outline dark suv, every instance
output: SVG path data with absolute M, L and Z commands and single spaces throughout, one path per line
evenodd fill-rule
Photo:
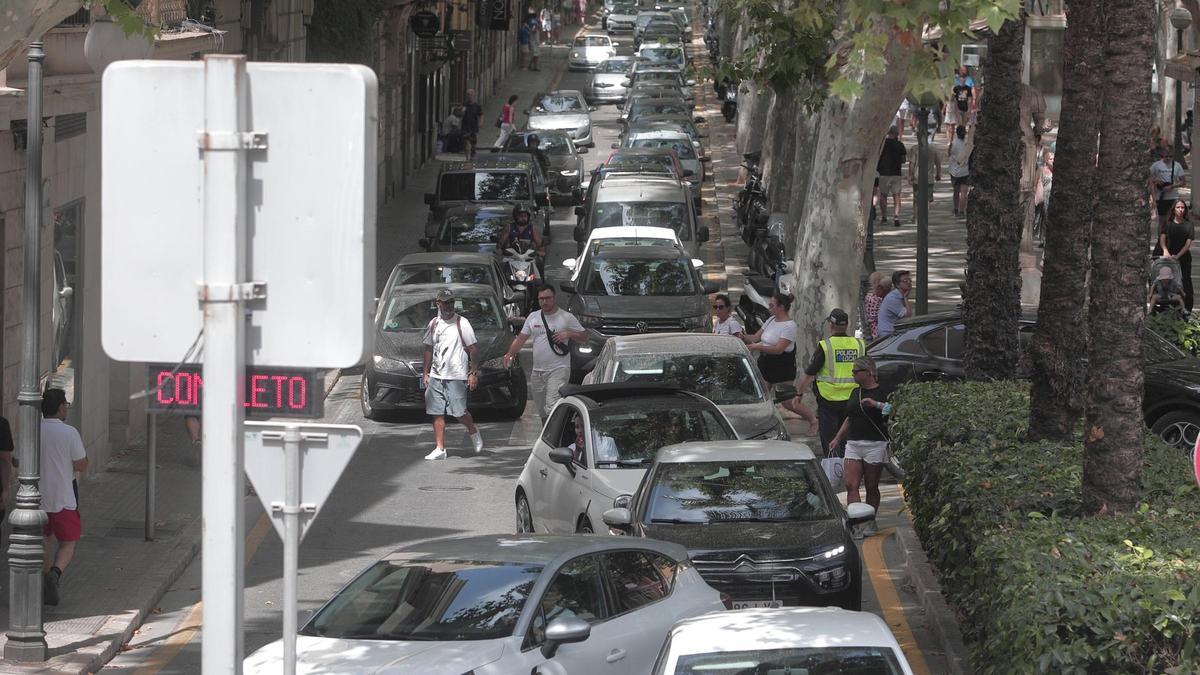
M 543 232 L 548 233 L 550 223 L 549 192 L 543 172 L 531 155 L 500 153 L 477 158 L 471 161 L 443 162 L 434 192 L 425 193 L 424 200 L 431 208 L 425 227 L 425 237 L 437 238 L 448 209 L 472 204 L 505 206 L 509 208 L 518 203 L 525 203 L 533 212 L 532 222 L 544 222 Z

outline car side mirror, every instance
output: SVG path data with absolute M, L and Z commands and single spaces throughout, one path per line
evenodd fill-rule
M 573 271 L 576 269 L 577 260 L 574 258 L 567 258 L 562 261 L 562 265 L 566 268 Z
M 708 226 L 701 226 L 697 232 L 697 238 L 698 242 L 703 243 L 708 241 L 710 237 L 710 232 Z
M 702 259 L 694 258 L 690 260 L 692 264 L 695 269 L 699 269 L 703 267 L 705 263 Z
M 577 146 L 576 149 L 577 154 L 589 154 L 589 146 L 583 145 L 581 146 Z
M 574 214 L 579 217 L 584 217 L 586 214 L 586 209 L 582 206 L 576 206 L 574 209 Z M 576 240 L 578 241 L 578 237 Z
M 559 448 L 554 448 L 549 451 L 549 458 L 552 462 L 568 466 L 570 466 L 574 460 L 573 451 L 566 447 L 557 447 Z
M 540 648 L 543 656 L 547 659 L 553 658 L 561 644 L 577 643 L 587 640 L 590 636 L 590 624 L 580 618 L 572 616 L 573 617 L 559 617 L 550 622 L 545 631 L 545 639 Z
M 714 294 L 720 292 L 720 286 L 716 282 L 708 281 L 703 282 L 703 289 L 705 294 Z
M 614 41 L 610 43 L 612 47 L 616 47 L 620 46 L 621 43 L 619 42 Z
M 74 292 L 73 287 L 68 286 L 61 288 L 58 293 L 59 297 L 65 298 L 69 298 L 73 296 Z
M 628 528 L 632 522 L 631 514 L 628 508 L 615 508 L 605 511 L 602 515 L 602 519 L 605 524 L 613 528 L 622 529 Z
M 559 289 L 563 292 L 569 294 L 576 294 L 576 286 L 574 282 L 569 280 L 565 280 L 559 283 Z
M 687 86 L 695 86 L 696 82 L 694 79 L 688 79 L 686 82 Z
M 706 163 L 711 162 L 711 156 L 707 155 L 703 155 L 698 159 L 702 162 Z
M 631 79 L 625 79 L 621 81 L 621 85 L 627 87 L 629 87 L 632 83 Z
M 436 201 L 436 197 L 435 193 L 424 193 L 423 198 L 425 204 L 430 206 L 434 205 Z
M 689 169 L 684 169 L 682 175 L 684 177 L 686 177 L 693 176 L 695 172 Z
M 862 502 L 855 502 L 848 505 L 847 510 L 848 521 L 850 526 L 856 526 L 874 520 L 876 516 L 875 509 L 869 505 Z
M 430 248 L 432 243 L 429 238 L 418 238 L 418 244 L 421 248 L 426 249 Z
M 614 142 L 609 146 L 613 149 L 620 149 L 620 143 L 618 142 Z

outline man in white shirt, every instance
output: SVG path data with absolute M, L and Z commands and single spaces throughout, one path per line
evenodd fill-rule
M 44 549 L 47 555 L 44 561 L 44 603 L 51 605 L 59 605 L 59 580 L 72 559 L 82 531 L 74 485 L 75 474 L 86 470 L 88 463 L 85 450 L 78 431 L 64 422 L 70 405 L 63 389 L 51 388 L 44 392 L 41 405 L 42 413 L 40 459 L 40 487 L 43 508 L 49 518 L 43 529 Z M 58 541 L 58 547 L 52 559 L 49 555 L 52 539 Z
M 1184 169 L 1172 157 L 1172 151 L 1170 147 L 1160 149 L 1159 159 L 1150 166 L 1151 185 L 1156 202 L 1156 209 L 1160 230 L 1164 225 L 1169 218 L 1174 203 L 1179 197 L 1178 187 L 1186 185 L 1186 175 Z
M 455 313 L 454 295 L 450 288 L 442 288 L 435 296 L 438 313 L 430 323 L 423 337 L 424 351 L 422 384 L 425 388 L 426 412 L 433 417 L 435 449 L 424 457 L 428 460 L 444 459 L 447 455 L 444 444 L 445 416 L 450 415 L 458 419 L 466 428 L 473 443 L 475 452 L 479 453 L 483 447 L 483 440 L 467 408 L 468 389 L 472 391 L 477 387 L 477 341 L 472 327 L 467 319 Z
M 559 389 L 569 381 L 571 363 L 569 346 L 571 341 L 582 343 L 587 339 L 586 332 L 575 316 L 565 310 L 557 308 L 554 288 L 542 285 L 536 295 L 540 309 L 530 313 L 521 330 L 504 355 L 503 363 L 507 368 L 529 338 L 533 336 L 533 352 L 532 385 L 535 411 L 544 423 L 550 411 L 561 397 Z
M 744 333 L 744 327 L 733 314 L 733 309 L 728 295 L 720 294 L 715 297 L 713 307 L 715 315 L 713 334 L 728 335 L 739 337 Z

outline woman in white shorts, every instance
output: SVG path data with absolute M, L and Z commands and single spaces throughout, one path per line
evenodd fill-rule
M 890 405 L 885 401 L 892 391 L 878 382 L 875 362 L 869 357 L 864 356 L 855 361 L 852 373 L 858 388 L 854 389 L 846 403 L 845 418 L 840 428 L 830 444 L 830 448 L 837 447 L 844 439 L 844 478 L 847 490 L 847 503 L 860 502 L 859 486 L 862 481 L 866 487 L 866 503 L 878 510 L 881 498 L 879 488 L 881 474 L 888 457 L 888 437 L 886 416 L 890 413 Z M 866 535 L 875 533 L 874 520 L 870 522 L 861 533 Z

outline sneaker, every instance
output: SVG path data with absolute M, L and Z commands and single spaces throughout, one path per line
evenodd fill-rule
M 873 536 L 878 534 L 878 527 L 875 521 L 870 521 L 860 526 L 861 537 L 866 537 Z
M 53 568 L 44 574 L 43 587 L 43 599 L 45 605 L 56 606 L 60 603 L 59 588 L 59 580 L 61 573 L 56 574 Z
M 474 450 L 477 454 L 481 452 L 483 448 L 483 440 L 481 432 L 477 431 L 476 433 L 470 436 L 473 444 Z
M 445 459 L 447 455 L 446 451 L 442 448 L 436 448 L 424 457 L 425 460 L 434 460 Z
M 894 227 L 899 227 L 901 226 L 901 222 L 899 218 L 895 218 L 893 222 Z

